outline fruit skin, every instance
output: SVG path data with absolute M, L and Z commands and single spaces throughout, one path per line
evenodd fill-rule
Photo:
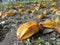
M 44 2 L 43 1 L 42 6 L 46 7 L 48 5 L 46 4 L 48 3 Z
M 43 18 L 43 15 L 41 14 L 37 16 L 40 20 L 41 19 Z
M 55 27 L 55 33 L 56 31 L 59 35 L 60 33 L 60 26 L 56 26 L 58 27 Z
M 56 25 L 56 23 L 48 19 L 46 20 L 42 23 L 43 27 L 50 28 L 54 28 Z
M 36 6 L 34 9 L 38 11 L 39 9 L 40 8 Z
M 32 12 L 30 11 L 32 10 L 28 9 L 25 11 L 29 14 Z
M 12 10 L 8 10 L 10 11 L 5 12 L 5 15 L 8 17 L 13 15 L 14 14 Z
M 60 15 L 60 11 L 56 11 L 56 15 Z
M 24 8 L 20 8 L 22 9 L 18 9 L 18 10 L 20 13 L 24 11 Z
M 59 10 L 55 7 L 51 7 L 50 10 L 51 11 L 55 12 Z
M 17 6 L 18 9 L 24 8 L 21 6 Z
M 0 12 L 0 18 L 2 16 L 2 12 Z
M 58 2 L 52 2 L 52 5 L 55 6 L 56 6 L 56 3 Z
M 33 12 L 31 13 L 36 13 L 38 11 L 35 9 L 31 11 Z
M 37 4 L 32 5 L 35 6 L 37 6 Z
M 13 6 L 10 8 L 16 10 L 17 8 L 17 6 Z
M 58 17 L 57 16 L 55 20 L 56 26 L 59 26 L 60 24 L 60 18 Z
M 40 1 L 37 5 L 39 8 L 41 5 Z
M 11 9 L 16 9 L 14 10 L 19 9 L 24 8 L 21 6 L 12 6 Z
M 43 13 L 45 15 L 49 14 L 48 13 L 47 10 L 44 10 Z
M 38 22 L 33 21 L 29 21 L 31 22 L 27 22 L 23 24 L 20 26 L 19 27 L 17 31 L 17 36 L 18 40 L 24 40 L 30 37 L 35 33 L 39 31 L 39 29 L 42 29 L 40 27 L 42 26 L 37 23 Z

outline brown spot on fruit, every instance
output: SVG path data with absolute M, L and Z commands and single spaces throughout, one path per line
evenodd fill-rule
M 58 27 L 55 27 L 55 33 L 56 31 L 59 35 L 60 33 L 60 26 L 56 26 Z

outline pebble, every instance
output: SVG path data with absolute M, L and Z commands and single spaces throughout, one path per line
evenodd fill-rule
M 3 22 L 0 22 L 0 24 L 5 24 L 5 21 L 1 21 Z

